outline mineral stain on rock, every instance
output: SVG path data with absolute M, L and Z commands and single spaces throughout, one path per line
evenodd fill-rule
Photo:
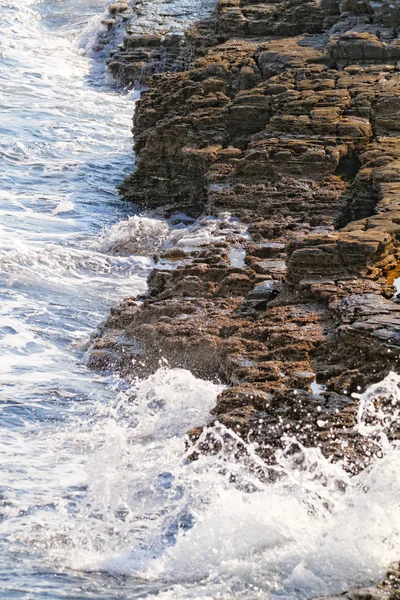
M 387 280 L 388 284 L 394 286 L 396 290 L 395 297 L 397 298 L 398 295 L 400 291 L 400 264 L 398 264 L 398 265 L 387 273 Z

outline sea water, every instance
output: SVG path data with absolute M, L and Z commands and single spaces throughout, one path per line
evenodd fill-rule
M 0 0 L 0 84 L 0 536 L 0 597 L 6 599 L 195 599 L 310 598 L 378 581 L 391 561 L 400 558 L 400 455 L 398 447 L 388 441 L 385 431 L 391 419 L 398 417 L 399 377 L 393 374 L 361 397 L 357 429 L 378 441 L 381 450 L 365 472 L 351 478 L 342 467 L 323 458 L 318 448 L 302 449 L 302 460 L 294 462 L 289 451 L 278 452 L 274 478 L 261 481 L 254 473 L 268 470 L 250 443 L 242 460 L 232 458 L 232 447 L 243 442 L 217 424 L 212 433 L 222 441 L 219 453 L 192 462 L 185 434 L 192 426 L 206 425 L 222 385 L 197 379 L 187 371 L 162 364 L 153 376 L 127 384 L 111 374 L 90 372 L 85 365 L 85 353 L 90 336 L 112 306 L 125 296 L 135 297 L 145 291 L 151 251 L 161 244 L 190 248 L 221 231 L 212 219 L 178 228 L 152 217 L 138 215 L 117 198 L 115 187 L 132 168 L 130 126 L 137 92 L 119 93 L 106 80 L 102 63 L 91 56 L 90 47 L 106 5 L 101 0 Z M 380 414 L 373 401 L 384 396 L 392 408 L 390 417 Z

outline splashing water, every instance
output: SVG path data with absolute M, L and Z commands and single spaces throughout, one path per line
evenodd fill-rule
M 12 550 L 21 562 L 28 550 L 56 570 L 86 571 L 99 578 L 101 572 L 123 577 L 140 594 L 140 586 L 162 598 L 263 598 L 267 597 L 304 598 L 339 592 L 350 586 L 375 582 L 400 552 L 400 517 L 398 509 L 400 457 L 398 445 L 387 442 L 384 425 L 367 424 L 363 416 L 357 427 L 375 439 L 378 426 L 382 442 L 380 456 L 359 476 L 350 477 L 339 464 L 331 464 L 316 448 L 302 449 L 302 462 L 284 450 L 277 453 L 274 482 L 262 483 L 250 465 L 269 471 L 249 445 L 247 457 L 239 461 L 231 458 L 235 442 L 242 443 L 235 434 L 216 424 L 211 431 L 221 439 L 229 439 L 215 456 L 202 456 L 195 462 L 186 460 L 184 432 L 194 425 L 206 423 L 220 386 L 198 380 L 185 370 L 161 368 L 154 375 L 118 393 L 112 406 L 94 403 L 56 428 L 48 427 L 39 432 L 27 426 L 21 447 L 9 445 L 9 463 L 20 465 L 15 474 L 11 468 L 7 488 L 13 490 L 13 477 L 20 481 L 20 469 L 27 462 L 36 475 L 34 485 L 26 487 L 23 495 L 6 493 L 4 530 Z M 400 377 L 393 374 L 361 397 L 362 405 L 368 407 L 369 415 L 381 416 L 372 408 L 377 398 L 400 402 Z
M 169 234 L 169 228 L 167 223 L 154 218 L 134 216 L 116 223 L 104 237 L 102 245 L 105 251 L 120 254 L 148 254 L 162 246 Z

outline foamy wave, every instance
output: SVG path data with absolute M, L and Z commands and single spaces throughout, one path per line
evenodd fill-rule
M 172 230 L 165 244 L 166 247 L 172 247 L 176 246 L 188 250 L 199 248 L 213 243 L 236 239 L 248 240 L 247 226 L 238 219 L 232 216 L 228 213 L 221 213 L 218 217 L 212 216 L 207 216 L 199 218 L 193 223 L 185 227 L 182 226 Z
M 15 279 L 23 277 L 34 278 L 40 277 L 46 279 L 54 277 L 70 276 L 79 279 L 85 276 L 85 281 L 89 281 L 88 276 L 103 276 L 113 274 L 133 272 L 140 273 L 148 270 L 151 263 L 150 258 L 138 256 L 129 256 L 125 257 L 113 256 L 88 249 L 80 248 L 52 243 L 38 244 L 33 240 L 30 244 L 11 235 L 3 239 L 0 251 L 0 263 L 3 273 L 7 273 Z
M 77 47 L 81 49 L 87 56 L 91 57 L 95 55 L 93 48 L 100 33 L 106 32 L 106 26 L 101 23 L 110 15 L 106 9 L 102 14 L 94 15 L 84 27 L 77 37 L 75 42 Z
M 64 214 L 62 213 L 70 212 L 74 210 L 74 203 L 70 201 L 61 201 L 52 212 L 53 215 Z
M 115 49 L 122 40 L 126 32 L 127 24 L 125 20 L 118 21 L 114 22 L 111 31 L 107 30 L 111 15 L 108 9 L 101 14 L 93 16 L 86 24 L 83 29 L 76 38 L 76 46 L 81 49 L 85 55 L 92 58 L 99 55 L 99 47 L 101 47 L 100 55 L 104 58 L 104 56 L 108 56 L 111 49 Z M 100 46 L 97 45 L 101 42 Z
M 133 216 L 112 226 L 101 242 L 101 247 L 103 251 L 110 252 L 117 254 L 148 254 L 155 251 L 160 248 L 167 238 L 169 232 L 169 228 L 166 222 L 161 220 L 140 216 Z
M 162 368 L 155 374 L 119 395 L 113 408 L 99 407 L 93 421 L 72 425 L 47 437 L 28 441 L 25 460 L 35 460 L 39 453 L 64 454 L 63 469 L 67 469 L 65 485 L 78 485 L 87 491 L 76 494 L 72 509 L 70 496 L 59 495 L 55 511 L 45 514 L 37 510 L 22 520 L 24 533 L 34 545 L 38 543 L 49 559 L 74 569 L 128 575 L 157 586 L 160 598 L 263 598 L 267 597 L 302 598 L 338 593 L 351 586 L 368 584 L 377 581 L 390 563 L 400 555 L 400 516 L 398 506 L 400 491 L 400 448 L 391 442 L 363 473 L 352 477 L 338 464 L 325 459 L 317 448 L 304 449 L 300 468 L 289 451 L 292 440 L 287 440 L 287 451 L 278 452 L 276 469 L 279 475 L 266 484 L 257 479 L 251 466 L 253 460 L 259 469 L 269 470 L 248 446 L 248 456 L 240 461 L 232 459 L 232 449 L 239 438 L 221 426 L 215 426 L 212 431 L 222 442 L 220 451 L 214 456 L 202 456 L 195 463 L 185 460 L 183 433 L 192 426 L 205 423 L 220 387 L 197 379 L 185 370 Z M 392 374 L 379 385 L 379 396 L 399 400 L 400 376 Z M 50 485 L 52 474 L 51 467 L 47 467 L 42 485 Z M 362 401 L 376 397 L 377 387 L 362 395 Z M 55 494 L 54 481 L 45 494 Z M 40 464 L 52 464 L 41 456 Z
M 205 216 L 191 222 L 181 222 L 176 226 L 171 226 L 164 220 L 148 217 L 135 215 L 112 226 L 109 231 L 98 239 L 100 251 L 123 255 L 134 254 L 148 254 L 164 248 L 177 247 L 189 251 L 198 249 L 213 243 L 225 241 L 244 241 L 249 239 L 247 232 L 247 225 L 227 213 L 221 213 L 218 217 L 212 216 Z

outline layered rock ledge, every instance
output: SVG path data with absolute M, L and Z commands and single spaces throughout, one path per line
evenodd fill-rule
M 199 2 L 192 0 L 119 0 L 109 5 L 101 21 L 101 25 L 93 49 L 97 52 L 102 52 L 106 59 L 108 71 L 119 86 L 130 86 L 134 83 L 142 84 L 152 74 L 167 71 L 179 71 L 188 68 L 194 57 L 201 52 L 204 44 L 202 34 L 203 30 L 206 47 L 210 28 L 209 19 L 215 20 L 213 13 L 217 0 L 203 0 Z M 195 22 L 195 28 L 190 29 Z M 200 22 L 204 17 L 204 23 Z
M 151 372 L 165 356 L 171 366 L 185 366 L 201 377 L 219 377 L 230 386 L 220 396 L 213 417 L 256 443 L 263 457 L 272 456 L 284 433 L 295 433 L 303 444 L 320 444 L 326 456 L 347 457 L 350 469 L 359 470 L 366 462 L 362 439 L 353 430 L 358 403 L 350 396 L 398 367 L 400 347 L 400 304 L 396 302 L 394 283 L 400 274 L 400 72 L 397 65 L 400 58 L 400 1 L 296 0 L 253 4 L 243 0 L 219 0 L 215 14 L 191 29 L 187 39 L 203 38 L 190 69 L 151 76 L 137 106 L 134 121 L 137 168 L 122 187 L 125 199 L 147 209 L 162 209 L 166 215 L 181 209 L 195 216 L 228 211 L 246 223 L 251 240 L 228 240 L 172 257 L 150 273 L 148 297 L 140 304 L 130 298 L 114 311 L 94 344 L 90 360 L 94 366 L 116 365 L 125 375 Z M 239 246 L 246 254 L 242 265 L 231 261 L 228 249 Z
M 194 217 L 228 211 L 248 227 L 245 235 L 221 219 L 222 239 L 190 250 L 177 247 L 164 252 L 149 277 L 148 297 L 127 299 L 113 311 L 93 342 L 90 358 L 93 367 L 116 368 L 126 377 L 154 372 L 163 357 L 172 366 L 186 367 L 202 378 L 219 378 L 228 385 L 219 397 L 212 418 L 257 446 L 258 453 L 269 462 L 285 436 L 294 435 L 300 444 L 318 445 L 325 456 L 342 461 L 353 474 L 365 467 L 378 447 L 363 438 L 355 426 L 359 402 L 352 395 L 398 368 L 400 357 L 400 308 L 396 288 L 400 275 L 400 2 L 396 0 L 290 0 L 262 2 L 251 0 L 220 0 L 213 15 L 186 30 L 174 47 L 168 32 L 130 32 L 110 61 L 110 69 L 125 82 L 146 78 L 148 89 L 142 93 L 134 118 L 136 170 L 121 187 L 125 199 L 145 209 L 168 215 L 183 210 Z M 345 597 L 351 600 L 398 599 L 399 576 L 395 565 L 381 587 L 350 592 Z M 399 438 L 399 425 L 393 420 L 387 435 Z M 201 439 L 201 429 L 188 432 L 192 442 Z M 204 450 L 213 451 L 213 437 L 205 440 Z

